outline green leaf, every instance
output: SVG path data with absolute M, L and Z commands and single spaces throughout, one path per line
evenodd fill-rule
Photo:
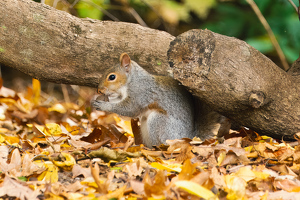
M 102 7 L 104 2 L 103 0 L 81 0 L 76 6 L 75 8 L 77 9 L 79 17 L 84 18 L 88 17 L 94 19 L 102 19 L 103 15 L 103 14 L 99 8 L 98 6 Z
M 274 49 L 274 48 L 269 38 L 266 36 L 267 37 L 263 37 L 251 38 L 247 39 L 246 42 L 253 47 L 258 50 L 262 53 L 268 53 L 273 51 Z
M 216 5 L 216 1 L 214 0 L 207 0 L 203 1 L 195 0 L 185 0 L 184 5 L 190 10 L 196 13 L 199 18 L 206 18 L 210 9 Z
M 27 177 L 23 176 L 17 178 L 20 180 L 23 181 L 27 182 L 25 181 L 27 181 Z

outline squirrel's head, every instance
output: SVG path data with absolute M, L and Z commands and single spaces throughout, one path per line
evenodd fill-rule
M 122 99 L 124 95 L 124 87 L 127 83 L 129 74 L 131 70 L 131 60 L 128 54 L 124 53 L 120 55 L 120 63 L 110 68 L 104 72 L 99 84 L 97 92 L 100 94 L 105 95 L 109 98 L 110 101 L 114 99 Z

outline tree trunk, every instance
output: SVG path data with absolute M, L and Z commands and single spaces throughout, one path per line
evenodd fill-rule
M 46 5 L 37 3 L 31 0 L 0 0 L 0 63 L 19 70 L 37 79 L 60 83 L 82 85 L 96 87 L 100 76 L 103 70 L 118 62 L 119 57 L 121 53 L 126 52 L 135 60 L 150 71 L 161 74 L 167 74 L 169 69 L 167 61 L 167 52 L 170 42 L 175 38 L 168 33 L 140 26 L 136 24 L 117 22 L 101 21 L 89 19 L 80 19 L 65 12 L 59 11 Z
M 237 39 L 217 34 L 207 30 L 191 30 L 177 37 L 171 44 L 168 52 L 169 62 L 173 70 L 174 78 L 179 80 L 203 101 L 207 103 L 211 108 L 240 123 L 260 133 L 272 136 L 276 138 L 292 139 L 294 134 L 300 131 L 300 92 L 299 77 L 291 75 L 293 73 L 286 73 L 258 51 L 246 43 Z

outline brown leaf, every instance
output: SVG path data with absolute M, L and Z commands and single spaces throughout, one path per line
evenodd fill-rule
M 279 157 L 279 161 L 283 161 L 290 157 L 292 157 L 294 153 L 294 150 L 290 149 L 292 148 L 285 147 L 280 148 L 277 152 L 276 150 L 275 156 L 278 156 Z
M 3 181 L 0 186 L 0 196 L 2 197 L 7 195 L 9 197 L 14 197 L 18 198 L 22 200 L 36 199 L 39 192 L 38 190 L 34 191 L 27 186 L 18 181 L 11 178 L 6 175 Z
M 150 197 L 154 197 L 156 198 L 161 197 L 163 196 L 163 192 L 166 188 L 166 179 L 165 172 L 162 170 L 158 170 L 157 173 L 154 178 L 151 178 L 148 172 L 145 176 L 144 179 L 144 190 L 147 196 Z
M 108 192 L 109 185 L 113 177 L 114 176 L 108 175 L 107 180 L 106 182 L 102 183 L 101 182 L 99 176 L 99 167 L 97 163 L 90 163 L 90 165 L 91 173 L 97 185 L 98 186 L 97 191 L 98 192 L 101 194 L 107 194 Z M 114 172 L 115 171 L 111 171 L 111 173 L 110 174 Z
M 0 97 L 10 98 L 14 98 L 16 96 L 16 92 L 12 90 L 2 86 L 0 89 Z
M 144 171 L 145 168 L 148 167 L 149 167 L 145 160 L 141 157 L 137 159 L 132 159 L 132 162 L 131 162 L 127 164 L 123 167 L 123 172 L 127 172 L 129 177 L 132 177 L 141 176 Z
M 183 163 L 182 170 L 179 174 L 178 176 L 178 180 L 191 180 L 189 179 L 193 178 L 194 174 L 196 171 L 196 169 L 197 163 L 192 164 L 190 160 L 191 159 L 188 159 Z
M 192 150 L 195 154 L 196 153 L 200 156 L 206 158 L 211 155 L 214 154 L 214 150 L 211 146 L 205 145 L 202 145 L 198 146 L 194 146 Z
M 125 185 L 120 188 L 104 196 L 99 197 L 98 199 L 100 200 L 115 199 L 121 199 L 121 197 L 123 197 L 125 191 L 127 186 Z
M 88 177 L 92 177 L 91 170 L 90 168 L 84 168 L 77 164 L 75 164 L 72 169 L 72 174 L 73 174 L 72 178 L 74 178 L 80 175 L 82 175 L 86 178 Z
M 102 132 L 102 127 L 101 129 L 97 128 L 96 128 L 86 137 L 82 137 L 81 140 L 87 142 L 88 142 L 92 144 L 102 140 L 104 140 L 104 138 L 105 138 L 103 133 Z
M 180 139 L 176 139 L 174 140 L 167 140 L 166 143 L 170 145 L 168 149 L 168 151 L 172 152 L 176 150 L 176 149 L 180 149 L 180 154 L 176 157 L 176 161 L 181 162 L 185 160 L 190 159 L 196 156 L 192 153 L 192 147 L 189 142 L 190 142 L 190 139 L 184 139 L 178 140 Z
M 66 190 L 69 192 L 75 192 L 79 191 L 85 187 L 86 186 L 82 185 L 79 181 L 76 181 L 75 183 L 68 185 L 66 185 Z
M 108 162 L 111 160 L 119 161 L 123 161 L 128 157 L 132 158 L 137 157 L 139 157 L 141 154 L 139 152 L 135 153 L 125 152 L 121 150 L 118 150 L 118 151 L 110 149 L 106 147 L 103 147 L 99 149 L 100 150 L 90 152 L 88 155 L 91 158 L 101 158 L 103 161 Z
M 288 192 L 300 192 L 300 181 L 285 179 L 281 180 L 275 180 L 274 185 L 276 188 L 284 190 Z
M 216 167 L 213 167 L 211 171 L 210 177 L 213 181 L 214 182 L 216 187 L 219 188 L 225 187 L 226 185 L 224 179 L 222 175 L 218 170 Z
M 140 195 L 144 195 L 145 194 L 144 187 L 144 183 L 139 181 L 134 180 L 130 180 L 130 184 L 134 192 Z

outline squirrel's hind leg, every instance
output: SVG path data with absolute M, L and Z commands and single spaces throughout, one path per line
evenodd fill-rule
M 152 109 L 152 111 L 145 114 L 140 118 L 141 128 L 141 134 L 143 139 L 143 143 L 148 147 L 150 147 L 154 145 L 159 145 L 163 143 L 165 143 L 166 139 L 170 139 L 168 137 L 168 135 L 172 133 L 168 133 L 166 128 L 168 121 L 168 116 L 159 112 L 153 111 Z

